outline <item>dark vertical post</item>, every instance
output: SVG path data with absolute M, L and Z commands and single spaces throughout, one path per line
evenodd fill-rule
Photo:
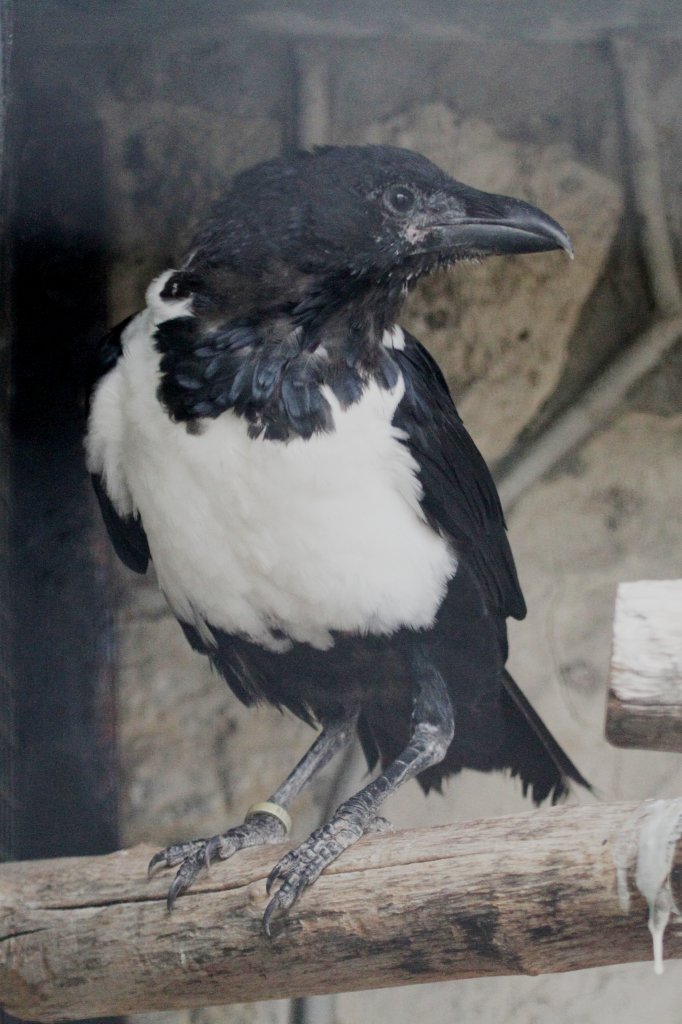
M 0 860 L 12 859 L 14 850 L 15 775 L 14 770 L 14 697 L 10 668 L 10 637 L 8 535 L 10 490 L 9 467 L 9 426 L 8 419 L 10 367 L 10 315 L 8 299 L 9 271 L 9 255 L 6 230 L 8 202 L 7 148 L 5 144 L 6 114 L 6 81 L 8 73 L 11 37 L 11 10 L 9 0 L 1 0 L 0 5 L 0 284 Z
M 82 451 L 83 414 L 82 379 L 89 344 L 103 330 L 106 251 L 105 218 L 106 203 L 101 140 L 92 100 L 55 51 L 49 27 L 37 32 L 26 27 L 24 6 L 17 9 L 12 75 L 11 139 L 13 152 L 12 301 L 13 314 L 11 442 L 12 505 L 10 529 L 13 636 L 12 673 L 16 698 L 17 858 L 102 853 L 117 846 L 117 768 L 115 754 L 112 673 L 112 630 L 107 589 L 107 557 L 95 516 Z

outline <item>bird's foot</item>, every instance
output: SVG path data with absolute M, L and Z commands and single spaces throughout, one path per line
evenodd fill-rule
M 167 907 L 170 912 L 177 897 L 187 891 L 198 877 L 215 861 L 228 859 L 240 850 L 254 846 L 279 843 L 284 840 L 289 829 L 287 824 L 288 816 L 283 812 L 284 818 L 271 813 L 254 811 L 248 814 L 246 822 L 210 838 L 193 840 L 172 845 L 154 855 L 148 865 L 148 877 L 152 876 L 158 869 L 181 865 L 168 891 Z
M 301 845 L 284 855 L 275 866 L 268 877 L 266 889 L 269 895 L 274 885 L 279 886 L 266 908 L 263 919 L 263 927 L 266 934 L 270 937 L 273 915 L 290 909 L 305 889 L 315 882 L 323 870 L 363 836 L 372 832 L 390 830 L 391 826 L 387 819 L 374 815 L 370 815 L 361 803 L 352 798 L 339 807 L 329 822 L 314 831 Z

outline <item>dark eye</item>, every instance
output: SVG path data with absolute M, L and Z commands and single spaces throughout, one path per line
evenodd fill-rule
M 386 190 L 384 194 L 384 200 L 389 209 L 395 212 L 403 214 L 412 209 L 416 200 L 414 193 L 408 188 L 403 186 L 393 186 Z

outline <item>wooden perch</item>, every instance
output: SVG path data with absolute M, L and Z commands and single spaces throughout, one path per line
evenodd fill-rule
M 164 903 L 169 875 L 145 881 L 145 867 L 152 850 L 140 847 L 107 856 L 0 865 L 0 1001 L 12 1015 L 43 1021 L 286 997 L 478 976 L 556 972 L 652 958 L 645 901 L 635 893 L 629 915 L 619 906 L 613 857 L 635 805 L 622 804 L 554 809 L 526 815 L 369 837 L 331 866 L 277 926 L 272 941 L 262 936 L 261 917 L 266 901 L 264 879 L 281 849 L 247 850 L 228 863 L 216 866 L 167 914 Z M 666 957 L 682 957 L 682 935 L 670 927 L 665 938 Z
M 682 580 L 672 581 L 645 581 L 620 583 L 617 594 L 606 725 L 606 738 L 616 746 L 682 752 Z

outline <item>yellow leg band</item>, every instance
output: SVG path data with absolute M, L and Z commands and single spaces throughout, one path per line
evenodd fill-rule
M 252 816 L 259 813 L 271 815 L 280 821 L 284 827 L 286 836 L 290 833 L 292 826 L 292 819 L 285 808 L 273 802 L 268 801 L 264 801 L 251 806 L 246 813 L 245 822 Z

